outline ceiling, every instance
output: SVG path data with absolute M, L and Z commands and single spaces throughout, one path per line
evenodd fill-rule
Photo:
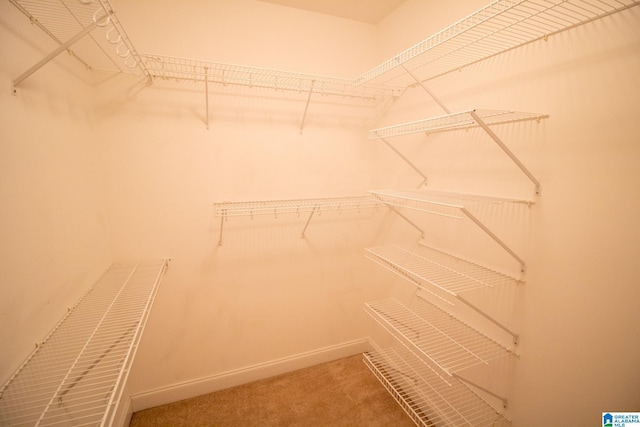
M 407 0 L 259 0 L 266 2 L 283 6 L 291 7 L 324 14 L 363 22 L 373 24 L 377 24 L 383 19 L 391 13 Z

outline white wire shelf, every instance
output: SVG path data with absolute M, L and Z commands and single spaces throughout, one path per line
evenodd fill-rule
M 437 366 L 449 376 L 461 371 L 477 365 L 488 364 L 493 360 L 509 355 L 512 351 L 419 296 L 414 296 L 409 298 L 394 298 L 365 304 L 366 312 L 385 329 L 404 344 L 410 346 L 425 359 Z
M 332 197 L 322 198 L 300 199 L 265 200 L 257 201 L 233 202 L 220 202 L 214 203 L 215 213 L 215 217 L 224 217 L 243 216 L 272 215 L 275 217 L 282 214 L 296 214 L 313 212 L 358 210 L 372 208 L 376 208 L 382 205 L 380 201 L 370 196 L 346 196 L 342 197 Z
M 371 100 L 389 98 L 397 96 L 401 93 L 402 88 L 387 85 L 373 84 L 356 85 L 353 80 L 255 67 L 228 64 L 159 55 L 143 54 L 142 58 L 153 79 L 202 82 L 226 86 L 243 86 L 251 88 L 265 88 L 277 91 L 293 91 L 307 94 L 330 95 Z
M 462 382 L 455 379 L 449 384 L 445 383 L 436 373 L 418 359 L 405 348 L 397 346 L 390 348 L 364 353 L 364 362 L 416 424 L 423 427 L 444 426 L 492 426 L 506 424 L 506 420 L 502 414 L 479 396 L 476 392 Z
M 477 109 L 421 120 L 375 129 L 369 131 L 369 139 L 376 139 L 392 137 L 416 133 L 432 133 L 471 128 L 480 126 L 471 114 L 475 112 L 482 120 L 487 125 L 492 125 L 523 121 L 534 120 L 538 121 L 549 116 L 542 114 L 536 113 L 501 110 Z
M 532 205 L 533 201 L 514 199 L 482 196 L 469 194 L 415 190 L 402 191 L 390 190 L 369 191 L 376 199 L 389 206 L 395 206 L 415 210 L 433 215 L 441 216 L 461 220 L 465 218 L 470 220 L 499 245 L 520 264 L 521 271 L 526 272 L 526 262 L 519 256 L 503 241 L 483 223 L 468 209 L 480 204 L 497 204 L 514 203 Z
M 366 72 L 356 79 L 356 83 L 368 83 L 375 82 L 406 87 L 416 83 L 408 69 L 422 81 L 430 79 L 523 45 L 626 9 L 639 4 L 638 0 L 496 0 L 487 6 L 469 15 Z
M 149 263 L 141 263 L 135 266 L 113 265 L 68 313 L 9 380 L 0 388 L 0 426 L 48 425 L 80 425 L 103 426 L 112 424 L 145 325 L 162 276 L 168 261 Z
M 225 221 L 230 217 L 250 217 L 252 220 L 254 216 L 271 215 L 276 219 L 281 215 L 294 214 L 298 216 L 302 214 L 309 214 L 301 234 L 303 238 L 313 216 L 332 211 L 340 213 L 344 211 L 352 211 L 359 212 L 365 209 L 376 209 L 385 204 L 370 196 L 344 196 L 340 197 L 316 198 L 310 199 L 290 199 L 235 202 L 220 202 L 214 203 L 215 216 L 220 218 L 220 235 L 218 245 L 222 245 L 223 230 Z
M 370 248 L 366 249 L 367 257 L 378 264 L 415 283 L 415 278 L 420 283 L 430 285 L 442 290 L 453 296 L 457 296 L 465 292 L 480 289 L 488 289 L 507 284 L 516 284 L 518 279 L 512 277 L 464 259 L 421 244 L 411 250 L 395 245 Z
M 466 216 L 460 211 L 467 208 L 472 208 L 477 205 L 486 204 L 490 204 L 499 205 L 511 203 L 531 205 L 533 201 L 529 200 L 510 198 L 503 198 L 461 193 L 446 192 L 419 190 L 372 190 L 370 192 L 376 200 L 389 205 L 416 210 L 431 214 L 444 216 L 462 220 Z
M 124 73 L 141 74 L 150 77 L 138 53 L 117 16 L 109 0 L 83 1 L 75 0 L 9 0 L 9 2 L 19 10 L 29 19 L 31 23 L 36 25 L 52 39 L 57 44 L 64 47 L 66 43 L 78 36 L 83 35 L 64 49 L 84 65 L 87 70 L 114 73 Z M 14 83 L 15 87 L 28 76 L 19 76 Z M 36 70 L 26 70 L 32 72 Z

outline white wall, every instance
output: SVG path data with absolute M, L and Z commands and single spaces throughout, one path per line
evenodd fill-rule
M 391 169 L 381 174 L 378 159 L 388 152 L 365 138 L 379 111 L 381 105 L 313 94 L 301 134 L 299 130 L 308 94 L 211 85 L 209 95 L 209 130 L 205 125 L 205 97 L 203 84 L 156 81 L 150 86 L 122 77 L 99 86 L 96 109 L 103 119 L 96 132 L 102 139 L 108 213 L 113 229 L 114 252 L 121 257 L 153 256 L 173 259 L 160 290 L 131 375 L 129 391 L 134 395 L 179 387 L 186 382 L 205 381 L 228 372 L 333 347 L 345 346 L 368 337 L 363 302 L 398 292 L 363 256 L 363 248 L 390 233 L 379 225 L 388 215 L 386 211 L 351 213 L 326 212 L 312 219 L 303 240 L 300 236 L 308 217 L 291 215 L 231 219 L 224 224 L 223 246 L 218 246 L 220 220 L 214 217 L 213 202 L 360 195 L 383 184 Z M 192 58 L 351 78 L 376 62 L 376 26 L 280 7 L 257 1 L 219 1 L 185 5 L 167 1 L 152 3 L 153 16 L 144 2 L 113 2 L 138 50 Z M 145 405 L 163 403 L 162 396 Z
M 21 84 L 15 97 L 11 93 L 11 81 L 56 47 L 41 36 L 40 31 L 6 1 L 0 5 L 0 287 L 0 382 L 4 382 L 68 310 L 110 264 L 111 256 L 107 231 L 108 224 L 101 196 L 101 165 L 92 131 L 93 117 L 89 88 L 70 73 L 75 68 L 74 59 L 64 55 L 57 61 L 48 64 Z
M 150 87 L 126 77 L 112 78 L 91 91 L 52 64 L 28 80 L 18 98 L 10 95 L 10 79 L 41 56 L 10 23 L 3 22 L 1 68 L 6 93 L 0 96 L 2 108 L 2 197 L 1 342 L 11 342 L 12 353 L 2 352 L 2 370 L 8 374 L 110 258 L 169 257 L 173 260 L 158 296 L 130 378 L 130 393 L 150 391 L 353 341 L 368 335 L 361 303 L 411 289 L 362 257 L 361 247 L 390 241 L 415 242 L 416 231 L 388 213 L 326 214 L 312 221 L 305 240 L 299 237 L 306 218 L 289 217 L 228 220 L 224 227 L 224 245 L 218 246 L 219 220 L 213 217 L 212 202 L 348 194 L 379 187 L 414 188 L 421 179 L 383 145 L 366 140 L 366 129 L 441 113 L 420 89 L 411 89 L 376 123 L 380 106 L 356 103 L 348 107 L 327 97 L 312 100 L 302 136 L 299 130 L 306 94 L 274 94 L 214 86 L 210 93 L 210 129 L 205 128 L 203 89 L 195 84 L 168 85 L 158 81 Z M 515 324 L 521 333 L 520 358 L 515 364 L 508 412 L 517 426 L 553 425 L 560 416 L 571 416 L 571 425 L 596 425 L 602 411 L 638 410 L 640 345 L 634 336 L 638 275 L 631 269 L 639 254 L 638 197 L 637 101 L 639 93 L 639 12 L 636 8 L 491 59 L 428 83 L 451 109 L 500 108 L 549 113 L 543 122 L 506 125 L 495 129 L 542 182 L 542 193 L 533 208 L 509 223 L 493 222 L 529 263 Z M 220 0 L 215 2 L 112 2 L 139 51 L 329 75 L 352 77 L 485 4 L 482 2 L 409 1 L 378 27 L 279 7 L 261 2 Z M 531 197 L 533 188 L 482 133 L 473 130 L 393 141 L 428 174 L 431 188 Z M 478 240 L 426 218 L 427 239 L 508 270 L 514 263 L 491 245 L 476 247 Z M 515 228 L 525 220 L 524 232 Z
M 473 108 L 499 108 L 546 113 L 550 116 L 539 124 L 535 122 L 498 126 L 494 129 L 542 182 L 542 191 L 520 235 L 501 234 L 523 254 L 528 266 L 525 284 L 519 293 L 519 311 L 514 322 L 521 334 L 520 359 L 516 361 L 508 412 L 516 426 L 565 425 L 599 425 L 602 411 L 635 410 L 640 407 L 640 343 L 634 336 L 640 322 L 637 313 L 639 274 L 632 268 L 640 253 L 640 226 L 637 219 L 640 197 L 637 184 L 640 180 L 637 113 L 640 90 L 640 31 L 640 10 L 636 8 L 526 46 L 427 83 L 452 111 Z M 531 198 L 534 188 L 480 130 L 436 135 L 401 138 L 393 142 L 429 175 L 432 188 Z M 411 36 L 431 22 L 424 8 L 436 8 L 442 16 L 449 10 L 458 11 L 460 2 L 411 1 L 381 25 L 381 38 L 386 40 L 386 50 L 407 48 L 413 41 L 403 39 L 401 29 Z M 406 93 L 383 119 L 382 124 L 402 122 L 442 113 L 419 87 Z M 509 266 L 490 248 L 470 246 L 470 237 L 447 228 L 448 237 L 435 232 L 428 238 L 494 265 Z M 421 179 L 408 169 L 405 180 L 415 186 Z M 465 15 L 460 15 L 439 24 L 441 28 Z M 500 232 L 508 231 L 507 225 L 495 224 Z

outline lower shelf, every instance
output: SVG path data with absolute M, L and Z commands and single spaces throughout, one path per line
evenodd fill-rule
M 95 426 L 112 425 L 131 365 L 161 279 L 167 265 L 167 260 L 130 266 L 124 265 L 114 265 L 101 277 L 80 301 L 76 304 L 0 390 L 0 426 L 88 425 Z
M 484 400 L 468 386 L 461 381 L 456 379 L 448 384 L 441 379 L 439 375 L 422 362 L 404 347 L 399 346 L 391 348 L 370 352 L 364 354 L 364 362 L 374 374 L 417 425 L 425 427 L 456 426 L 485 426 L 510 425 L 504 416 Z

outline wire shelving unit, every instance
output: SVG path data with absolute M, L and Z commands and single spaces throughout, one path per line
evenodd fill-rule
M 0 390 L 0 425 L 5 426 L 25 426 L 70 425 L 109 426 L 113 424 L 131 366 L 162 277 L 168 264 L 167 260 L 146 262 L 135 265 L 114 265 L 105 273 L 67 314 Z
M 376 350 L 364 354 L 364 362 L 416 424 L 423 427 L 442 426 L 487 426 L 502 425 L 506 420 L 501 411 L 495 408 L 464 382 L 454 378 L 450 384 L 446 382 L 432 369 L 417 358 L 411 351 L 401 346 L 396 346 L 389 348 Z
M 498 343 L 435 305 L 417 295 L 410 298 L 394 298 L 365 304 L 366 312 L 391 334 L 409 346 L 424 359 L 435 365 L 449 376 L 453 374 L 477 365 L 483 364 L 487 365 L 490 361 L 507 356 L 512 351 Z
M 356 79 L 356 83 L 369 83 L 373 82 L 396 85 L 406 87 L 416 83 L 416 78 L 420 81 L 428 80 L 534 41 L 546 38 L 560 32 L 604 17 L 640 4 L 638 0 L 496 0 L 485 7 L 471 14 L 405 50 L 364 73 Z

